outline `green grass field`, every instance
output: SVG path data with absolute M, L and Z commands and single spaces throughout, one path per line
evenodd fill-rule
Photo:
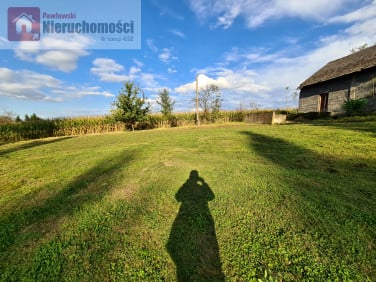
M 264 281 L 299 281 L 304 280 L 327 281 L 376 281 L 376 122 L 368 122 L 336 123 L 307 125 L 259 126 L 240 124 L 178 128 L 35 140 L 0 146 L 0 281 L 250 281 L 260 279 Z

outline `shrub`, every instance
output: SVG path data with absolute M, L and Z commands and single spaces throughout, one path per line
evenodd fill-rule
M 367 99 L 361 98 L 359 99 L 351 99 L 344 102 L 343 107 L 343 108 L 349 116 L 358 115 L 363 113 L 366 111 L 367 103 L 368 103 Z

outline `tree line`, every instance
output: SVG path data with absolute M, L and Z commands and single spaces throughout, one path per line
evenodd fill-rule
M 129 129 L 133 131 L 137 123 L 145 121 L 150 110 L 150 106 L 146 101 L 142 89 L 133 82 L 126 82 L 120 91 L 116 99 L 112 104 L 113 107 L 111 111 L 115 120 L 125 123 Z M 199 106 L 202 110 L 202 117 L 207 121 L 211 114 L 214 118 L 219 113 L 222 101 L 221 97 L 221 93 L 218 86 L 214 84 L 210 84 L 200 89 L 198 93 L 198 102 Z M 167 119 L 173 122 L 173 118 L 172 114 L 174 109 L 175 102 L 170 95 L 168 89 L 163 89 L 159 91 L 156 102 L 160 107 L 160 113 Z

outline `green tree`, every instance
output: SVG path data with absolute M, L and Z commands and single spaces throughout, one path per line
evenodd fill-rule
M 160 91 L 159 90 L 158 96 L 156 100 L 156 102 L 161 108 L 160 112 L 165 116 L 168 117 L 170 117 L 173 111 L 175 102 L 170 96 L 168 89 L 164 89 Z
M 149 108 L 146 104 L 145 99 L 143 93 L 139 87 L 132 82 L 127 82 L 121 90 L 117 96 L 117 100 L 113 102 L 112 114 L 115 120 L 123 122 L 133 131 L 137 123 L 143 121 L 146 117 L 149 111 Z
M 209 84 L 199 90 L 198 95 L 198 102 L 199 106 L 203 111 L 204 118 L 207 119 L 211 111 L 213 114 L 217 114 L 220 110 L 222 101 L 221 97 L 221 93 L 218 86 L 214 84 Z

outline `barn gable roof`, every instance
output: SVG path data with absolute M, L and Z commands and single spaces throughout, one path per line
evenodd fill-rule
M 330 62 L 320 69 L 310 77 L 300 84 L 299 89 L 311 85 L 326 81 L 346 75 L 361 71 L 376 66 L 376 45 L 366 48 L 357 52 L 336 60 Z

